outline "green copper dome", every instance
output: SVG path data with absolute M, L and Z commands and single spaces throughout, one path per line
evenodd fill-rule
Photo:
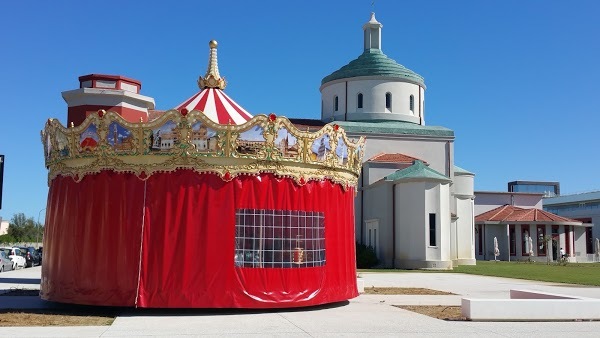
M 329 82 L 340 79 L 364 76 L 382 76 L 401 79 L 418 84 L 425 88 L 424 78 L 411 70 L 398 63 L 384 54 L 380 49 L 367 49 L 356 59 L 324 78 L 321 83 L 322 85 Z

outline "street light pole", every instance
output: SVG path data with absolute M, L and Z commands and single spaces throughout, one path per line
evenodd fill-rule
M 40 227 L 40 221 L 39 223 L 41 212 L 47 209 L 45 207 L 38 212 L 37 226 L 35 227 L 38 228 Z M 36 232 L 36 243 L 39 243 L 39 228 Z

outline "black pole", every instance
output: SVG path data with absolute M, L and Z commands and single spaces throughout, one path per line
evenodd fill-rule
M 2 198 L 3 184 L 4 166 L 4 155 L 0 155 L 0 211 L 2 207 Z

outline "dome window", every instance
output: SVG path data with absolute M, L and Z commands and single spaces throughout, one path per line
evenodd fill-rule
M 410 95 L 409 102 L 409 107 L 410 111 L 414 113 L 414 96 L 412 95 Z
M 388 93 L 385 94 L 385 98 L 386 108 L 390 110 L 391 112 L 392 102 L 392 94 L 388 92 Z
M 363 94 L 361 93 L 360 92 L 357 96 L 357 107 L 358 109 L 362 109 L 363 107 Z
M 335 96 L 334 99 L 334 111 L 336 111 L 337 112 L 339 108 L 339 103 L 338 96 Z

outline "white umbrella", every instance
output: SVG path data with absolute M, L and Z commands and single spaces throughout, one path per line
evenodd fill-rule
M 497 260 L 497 258 L 500 254 L 499 249 L 497 238 L 498 237 L 494 237 L 494 252 L 495 260 Z
M 530 235 L 528 239 L 529 249 L 529 255 L 530 257 L 534 255 L 533 246 L 533 241 L 531 236 Z

